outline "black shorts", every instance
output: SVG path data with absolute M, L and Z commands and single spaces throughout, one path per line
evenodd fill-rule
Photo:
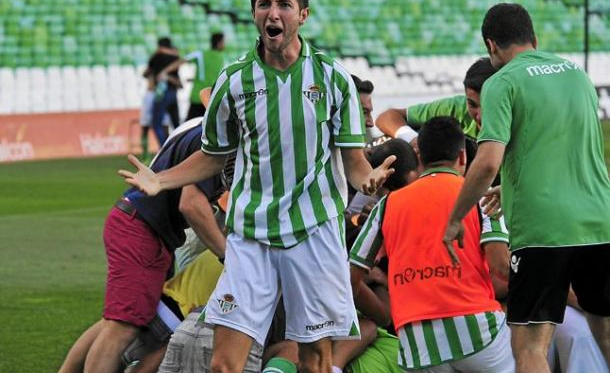
M 570 284 L 575 292 L 581 307 L 586 311 L 592 314 L 605 317 L 610 316 L 610 244 L 601 244 L 586 246 L 564 247 L 530 247 L 521 249 L 511 253 L 511 266 L 507 305 L 507 322 L 515 324 L 544 323 L 562 323 Z

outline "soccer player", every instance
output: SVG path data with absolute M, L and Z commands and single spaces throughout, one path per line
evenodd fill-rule
M 562 323 L 569 286 L 571 284 L 605 358 L 610 362 L 610 296 L 608 292 L 610 257 L 610 181 L 604 164 L 602 131 L 597 115 L 598 99 L 594 87 L 584 71 L 571 61 L 536 50 L 537 43 L 531 19 L 527 11 L 520 5 L 503 3 L 490 7 L 483 21 L 482 35 L 493 65 L 501 69 L 486 82 L 482 92 L 483 126 L 479 136 L 479 149 L 451 215 L 444 238 L 448 251 L 454 251 L 452 242 L 461 236 L 461 221 L 491 183 L 501 164 L 503 209 L 511 236 L 511 270 L 509 284 L 507 320 L 511 326 L 513 346 L 518 372 L 549 372 L 546 356 L 556 323 Z
M 225 56 L 224 56 L 225 42 L 224 33 L 212 33 L 210 40 L 211 49 L 204 51 L 199 50 L 188 53 L 185 57 L 175 61 L 164 69 L 162 73 L 164 77 L 171 72 L 175 72 L 184 62 L 195 61 L 195 75 L 193 79 L 193 84 L 190 95 L 190 106 L 185 120 L 189 120 L 195 117 L 199 117 L 205 115 L 205 107 L 201 102 L 199 93 L 202 89 L 213 86 L 215 80 L 225 65 Z
M 416 146 L 417 133 L 413 128 L 418 128 L 433 117 L 440 116 L 450 116 L 456 118 L 460 123 L 465 134 L 476 138 L 481 126 L 480 94 L 484 82 L 495 73 L 496 69 L 492 66 L 489 58 L 481 58 L 471 65 L 466 73 L 464 81 L 465 94 L 442 99 L 428 103 L 418 104 L 405 109 L 389 109 L 380 114 L 375 123 L 380 130 L 387 135 L 396 138 L 400 138 Z
M 223 70 L 215 84 L 203 125 L 202 150 L 171 170 L 155 174 L 132 156 L 128 157 L 138 172 L 119 171 L 126 181 L 151 195 L 210 177 L 222 169 L 226 154 L 237 151 L 235 178 L 232 185 L 227 224 L 230 233 L 227 239 L 226 268 L 206 309 L 206 321 L 216 326 L 211 372 L 240 372 L 244 365 L 253 340 L 263 343 L 281 290 L 290 289 L 284 293 L 287 338 L 299 342 L 301 370 L 305 372 L 328 372 L 331 368 L 331 338 L 357 338 L 358 329 L 349 280 L 349 271 L 342 230 L 347 188 L 345 178 L 360 191 L 373 193 L 394 170 L 389 167 L 396 158 L 390 157 L 379 167 L 373 170 L 363 155 L 365 125 L 354 83 L 343 67 L 314 48 L 298 34 L 299 27 L 306 22 L 309 12 L 308 0 L 251 0 L 252 14 L 260 36 L 253 50 Z
M 399 365 L 405 370 L 428 372 L 514 372 L 514 362 L 509 345 L 509 333 L 504 321 L 505 316 L 495 298 L 487 258 L 498 256 L 506 258 L 508 237 L 506 230 L 497 232 L 490 229 L 489 220 L 476 207 L 469 210 L 466 220 L 465 249 L 459 253 L 462 266 L 453 266 L 441 241 L 448 212 L 455 201 L 460 190 L 466 165 L 464 135 L 457 121 L 450 117 L 437 117 L 425 123 L 418 137 L 420 156 L 424 171 L 418 180 L 384 198 L 375 206 L 350 252 L 352 266 L 352 284 L 357 284 L 365 273 L 372 268 L 381 248 L 385 247 L 389 263 L 388 273 L 391 313 L 400 341 Z

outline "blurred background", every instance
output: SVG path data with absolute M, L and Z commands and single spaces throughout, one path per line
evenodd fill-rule
M 160 36 L 169 36 L 181 55 L 210 48 L 210 35 L 215 32 L 224 32 L 227 61 L 234 60 L 251 48 L 257 34 L 251 18 L 250 0 L 0 0 L 0 162 L 19 160 L 126 153 L 139 151 L 137 138 L 139 110 L 146 87 L 142 74 Z M 485 11 L 497 1 L 481 0 L 312 0 L 311 15 L 301 33 L 318 48 L 339 59 L 350 72 L 375 84 L 375 114 L 390 106 L 402 107 L 462 92 L 462 81 L 465 71 L 476 58 L 486 54 L 480 35 L 480 25 Z M 600 117 L 610 117 L 610 0 L 526 0 L 520 2 L 532 15 L 541 50 L 559 53 L 586 68 L 600 95 Z M 186 113 L 195 64 L 185 64 L 179 69 L 184 87 L 177 93 L 182 119 Z

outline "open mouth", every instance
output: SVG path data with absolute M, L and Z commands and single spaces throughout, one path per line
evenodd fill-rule
M 272 38 L 273 38 L 281 34 L 283 30 L 281 28 L 274 26 L 267 26 L 265 30 L 266 30 L 267 35 Z

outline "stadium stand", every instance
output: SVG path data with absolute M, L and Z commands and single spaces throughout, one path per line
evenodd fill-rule
M 169 35 L 183 53 L 206 48 L 211 32 L 222 31 L 227 37 L 227 56 L 235 58 L 250 48 L 257 33 L 250 19 L 250 0 L 59 0 L 51 2 L 44 0 L 9 0 L 0 2 L 0 85 L 0 114 L 135 108 L 139 106 L 145 82 L 141 78 L 141 73 L 158 36 Z M 472 60 L 486 53 L 478 32 L 484 11 L 496 1 L 488 0 L 317 0 L 303 34 L 317 46 L 340 59 L 356 75 L 370 76 L 380 95 L 442 94 L 461 91 L 461 78 Z M 583 25 L 583 8 L 566 0 L 519 0 L 532 14 L 541 46 L 553 52 L 562 52 L 582 65 Z M 596 85 L 610 85 L 610 4 L 604 0 L 592 0 L 590 23 L 590 74 Z M 188 84 L 178 97 L 186 101 Z M 190 71 L 187 67 L 180 72 L 187 78 Z

